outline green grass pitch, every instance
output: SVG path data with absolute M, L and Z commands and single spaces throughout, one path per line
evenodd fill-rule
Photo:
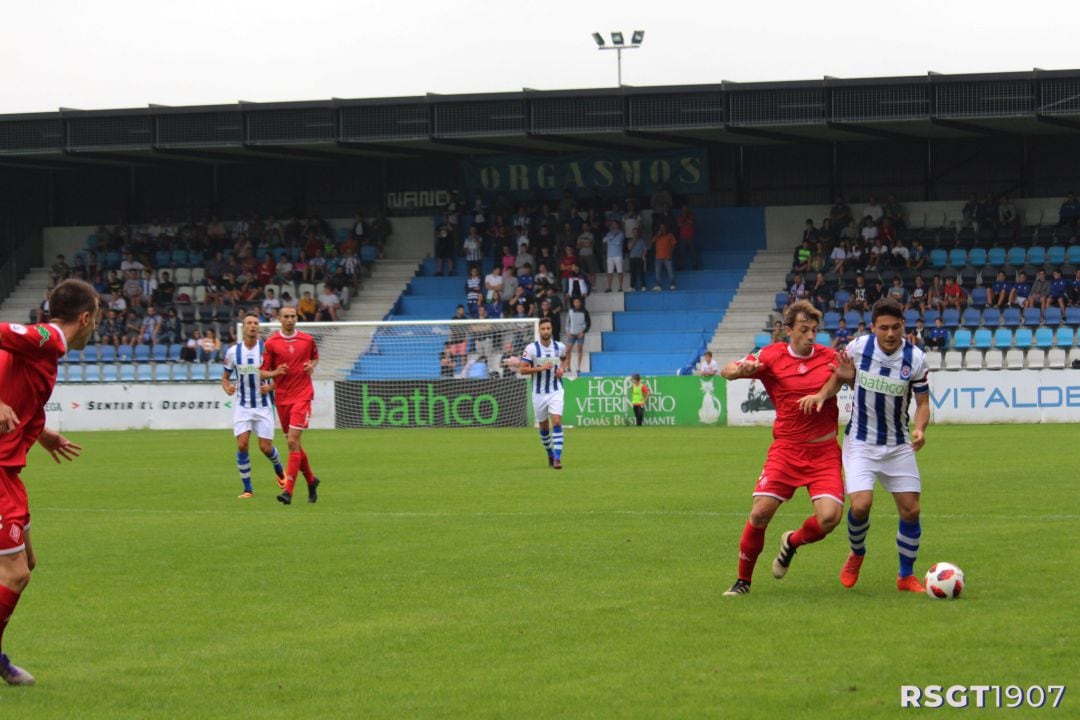
M 896 592 L 895 507 L 879 488 L 861 581 L 848 591 L 837 580 L 847 550 L 845 529 L 799 552 L 786 579 L 776 582 L 768 571 L 782 530 L 795 528 L 810 511 L 805 492 L 780 511 L 770 529 L 751 595 L 732 599 L 719 595 L 735 578 L 737 544 L 769 438 L 768 428 L 688 429 L 666 428 L 568 429 L 563 472 L 549 471 L 534 430 L 310 431 L 304 440 L 322 482 L 320 503 L 280 506 L 269 463 L 253 453 L 256 498 L 242 502 L 229 431 L 75 433 L 85 452 L 75 463 L 57 466 L 37 448 L 26 471 L 39 566 L 5 637 L 4 650 L 39 678 L 36 688 L 0 688 L 0 718 L 659 718 L 890 718 L 925 712 L 899 709 L 901 684 L 1069 684 L 1058 717 L 1080 713 L 1076 650 L 1080 509 L 1077 426 L 932 426 L 920 458 L 925 487 L 920 575 L 932 561 L 954 561 L 968 573 L 965 597 L 952 603 Z

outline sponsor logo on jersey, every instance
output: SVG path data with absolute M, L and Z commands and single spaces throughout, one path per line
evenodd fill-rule
M 39 347 L 43 346 L 48 342 L 51 337 L 51 333 L 49 329 L 45 326 L 41 325 L 37 325 L 36 328 L 40 336 Z
M 868 391 L 899 397 L 906 395 L 908 390 L 908 384 L 907 380 L 894 380 L 885 376 L 862 372 L 857 373 L 857 374 L 857 382 L 860 387 Z M 910 368 L 908 374 L 910 376 Z
M 900 378 L 904 380 L 908 380 L 911 375 L 911 367 L 906 364 L 902 366 L 900 373 Z
M 800 363 L 797 368 L 797 371 L 801 374 L 806 374 L 809 370 L 809 368 L 804 364 L 806 363 Z
M 25 335 L 28 331 L 26 327 L 23 325 L 15 323 L 10 324 L 10 329 L 15 333 L 21 335 Z

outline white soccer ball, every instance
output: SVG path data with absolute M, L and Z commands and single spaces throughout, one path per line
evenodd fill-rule
M 959 598 L 964 588 L 964 572 L 954 564 L 945 562 L 940 562 L 931 566 L 927 572 L 925 578 L 926 593 L 932 598 L 939 599 L 954 599 Z

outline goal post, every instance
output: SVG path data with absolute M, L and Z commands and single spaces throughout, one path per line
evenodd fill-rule
M 520 319 L 298 323 L 296 328 L 314 336 L 321 357 L 312 378 L 317 384 L 317 392 L 332 388 L 335 428 L 443 427 L 525 427 L 528 422 L 528 385 L 514 367 L 525 346 L 538 337 L 538 318 Z M 260 333 L 265 339 L 280 328 L 280 323 L 262 323 Z

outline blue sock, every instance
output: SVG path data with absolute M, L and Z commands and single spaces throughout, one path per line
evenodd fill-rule
M 272 446 L 271 453 L 265 455 L 274 466 L 274 470 L 278 477 L 284 476 L 284 471 L 278 451 L 276 446 Z
M 865 541 L 870 524 L 869 515 L 860 522 L 855 519 L 851 508 L 849 508 L 847 519 L 848 534 L 849 544 L 853 553 L 858 556 L 862 556 L 866 553 L 865 546 Z
M 237 460 L 237 466 L 245 492 L 253 492 L 251 484 L 251 466 L 249 453 L 238 451 L 236 456 Z
M 540 428 L 539 432 L 542 444 L 549 456 L 553 456 L 551 438 L 549 431 L 543 428 Z
M 561 425 L 553 425 L 552 430 L 552 447 L 553 455 L 556 460 L 560 460 L 563 447 L 563 431 Z
M 899 557 L 899 577 L 905 577 L 913 574 L 913 567 L 918 555 L 921 533 L 921 527 L 918 520 L 912 523 L 900 520 L 897 538 L 897 545 Z

